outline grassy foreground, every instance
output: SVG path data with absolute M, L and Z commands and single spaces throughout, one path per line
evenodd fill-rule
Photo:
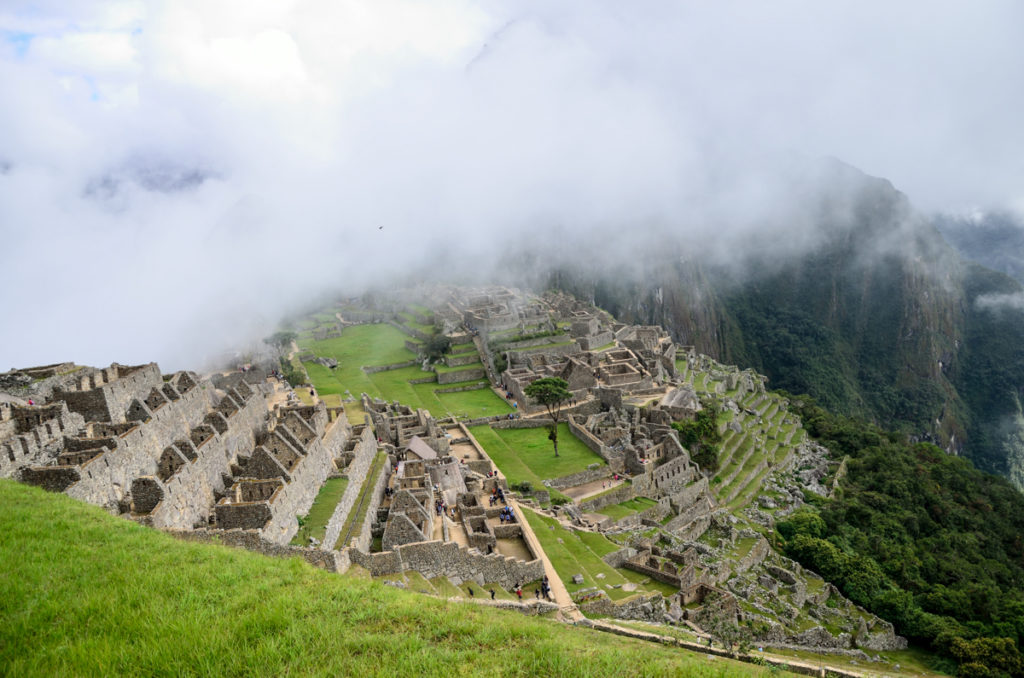
M 766 675 L 766 669 L 662 647 L 474 605 L 447 602 L 317 570 L 297 559 L 279 560 L 228 548 L 182 542 L 59 495 L 0 479 L 0 673 L 13 676 L 206 675 L 231 676 L 275 675 L 450 676 L 705 676 Z

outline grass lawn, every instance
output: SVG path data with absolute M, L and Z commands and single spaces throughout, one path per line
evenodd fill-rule
M 194 675 L 243 676 L 319 675 L 402 676 L 768 676 L 766 669 L 664 647 L 476 605 L 443 601 L 314 568 L 299 559 L 275 559 L 236 549 L 181 541 L 58 494 L 0 479 L 0 619 L 0 665 L 7 676 Z
M 612 600 L 621 600 L 636 594 L 655 591 L 668 595 L 679 592 L 677 588 L 653 581 L 640 585 L 647 578 L 638 573 L 612 568 L 600 557 L 621 547 L 599 534 L 565 529 L 556 519 L 545 517 L 523 506 L 523 512 L 556 571 L 570 593 L 586 588 L 596 586 L 602 588 Z M 628 582 L 638 583 L 638 589 L 632 593 L 618 588 L 608 588 L 608 585 L 624 584 Z M 571 577 L 576 574 L 583 574 L 584 584 L 574 584 Z M 596 578 L 597 574 L 604 574 L 603 578 Z
M 310 537 L 315 537 L 318 541 L 322 541 L 325 535 L 327 524 L 343 494 L 349 482 L 347 478 L 332 478 L 325 481 L 313 503 L 305 519 L 304 523 L 299 529 L 291 543 L 296 545 L 308 546 Z
M 432 376 L 432 372 L 425 372 L 416 366 L 367 374 L 360 367 L 399 363 L 414 359 L 415 355 L 403 346 L 407 336 L 389 324 L 346 326 L 341 337 L 318 342 L 303 342 L 303 348 L 308 348 L 318 355 L 336 358 L 340 364 L 334 371 L 315 363 L 303 364 L 320 395 L 344 394 L 347 389 L 357 400 L 363 391 L 371 396 L 391 401 L 396 400 L 410 407 L 427 409 L 434 416 L 464 415 L 470 418 L 508 413 L 513 409 L 490 389 L 437 394 L 433 391 L 439 387 L 437 383 L 412 384 L 408 381 Z M 361 423 L 361 418 L 350 420 L 354 423 Z M 444 387 L 460 386 L 465 384 L 452 384 Z M 443 368 L 447 371 L 464 368 Z
M 547 439 L 548 433 L 547 428 L 521 429 L 494 429 L 495 433 L 505 444 L 538 478 L 547 479 L 557 478 L 585 470 L 591 464 L 607 465 L 605 461 L 585 445 L 569 431 L 567 424 L 561 422 L 558 428 L 559 456 L 555 458 L 551 442 Z M 501 467 L 501 462 L 497 459 L 493 459 Z
M 639 512 L 647 509 L 657 504 L 655 500 L 644 497 L 638 497 L 616 504 L 609 505 L 597 510 L 597 512 L 610 517 L 616 521 Z

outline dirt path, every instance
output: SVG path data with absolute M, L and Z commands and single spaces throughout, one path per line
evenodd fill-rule
M 592 482 L 577 486 L 560 490 L 564 494 L 574 500 L 581 500 L 601 493 L 607 490 L 624 484 L 624 478 L 617 481 L 611 479 L 611 471 L 609 471 L 609 479 L 597 480 Z

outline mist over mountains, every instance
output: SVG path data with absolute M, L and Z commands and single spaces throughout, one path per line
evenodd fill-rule
M 594 267 L 582 256 L 554 264 L 549 283 L 588 298 L 627 322 L 662 324 L 679 340 L 728 363 L 754 368 L 770 377 L 770 387 L 812 395 L 829 409 L 873 421 L 966 455 L 982 468 L 1011 478 L 1020 487 L 1024 479 L 1021 404 L 1024 399 L 1024 315 L 1017 300 L 1022 299 L 1021 283 L 1003 273 L 983 267 L 947 244 L 934 219 L 915 211 L 906 197 L 888 183 L 832 161 L 830 171 L 842 174 L 845 183 L 829 182 L 829 190 L 804 194 L 807 213 L 817 219 L 811 230 L 818 238 L 782 257 L 770 247 L 737 249 L 735 259 L 709 256 L 703 244 L 684 237 L 665 237 L 650 243 L 639 265 L 631 261 Z M 1003 225 L 997 232 L 1006 244 L 1000 258 L 1011 263 L 1023 250 L 1013 251 L 1011 227 Z
M 0 216 L 4 256 L 0 284 L 10 321 L 0 325 L 0 354 L 7 367 L 70 360 L 93 364 L 158 360 L 166 370 L 203 364 L 270 332 L 282 317 L 324 295 L 434 279 L 523 281 L 578 289 L 625 318 L 658 322 L 710 355 L 767 371 L 776 386 L 810 391 L 831 407 L 900 425 L 1009 474 L 1005 453 L 971 451 L 978 436 L 1012 437 L 1016 362 L 1006 343 L 1016 339 L 1019 288 L 965 262 L 965 258 L 1019 277 L 1021 259 L 1011 224 L 1022 209 L 1024 131 L 1015 114 L 1024 104 L 1024 61 L 1016 59 L 1023 8 L 1013 1 L 970 6 L 864 2 L 622 6 L 613 2 L 420 3 L 251 2 L 243 13 L 225 2 L 106 0 L 97 3 L 13 2 L 0 7 L 0 84 L 13 95 L 0 112 Z M 946 246 L 933 223 L 963 255 Z M 965 216 L 981 212 L 983 228 Z

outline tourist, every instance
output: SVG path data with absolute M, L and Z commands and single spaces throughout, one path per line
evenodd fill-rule
M 522 591 L 521 587 L 517 585 L 516 592 L 517 596 L 520 601 L 522 600 Z
M 491 600 L 495 600 L 495 597 L 496 593 L 494 589 L 493 588 L 489 590 Z
M 474 592 L 472 588 L 471 587 L 467 587 L 468 589 L 468 593 L 471 598 L 474 597 Z

